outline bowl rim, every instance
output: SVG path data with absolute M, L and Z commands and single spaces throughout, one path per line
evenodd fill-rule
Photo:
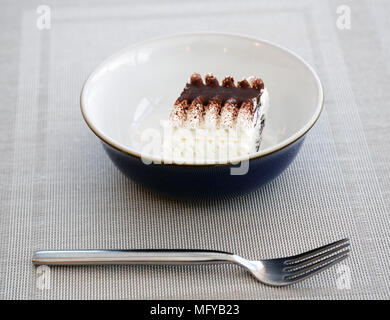
M 322 83 L 317 73 L 309 63 L 293 51 L 283 46 L 274 43 L 270 41 L 238 33 L 230 33 L 209 31 L 211 32 L 192 32 L 178 33 L 156 37 L 141 41 L 125 47 L 117 52 L 104 59 L 89 75 L 83 84 L 80 95 L 80 107 L 82 115 L 87 125 L 96 136 L 104 142 L 113 148 L 128 155 L 138 158 L 143 161 L 145 160 L 149 163 L 157 163 L 165 165 L 186 166 L 229 166 L 235 163 L 246 160 L 253 160 L 265 157 L 282 150 L 293 144 L 302 138 L 306 133 L 310 131 L 321 115 L 324 105 L 324 92 Z M 176 163 L 173 161 L 169 163 L 164 163 L 163 158 L 146 155 L 133 151 L 128 148 L 124 147 L 117 143 L 112 139 L 108 137 L 96 127 L 88 117 L 85 108 L 86 104 L 85 97 L 85 93 L 92 78 L 108 63 L 124 53 L 151 42 L 169 39 L 196 35 L 213 36 L 225 36 L 245 39 L 246 40 L 260 42 L 286 52 L 294 57 L 304 65 L 313 75 L 317 85 L 319 96 L 315 112 L 307 123 L 291 136 L 277 144 L 269 148 L 259 151 L 248 156 L 243 156 L 233 159 L 229 162 L 217 163 L 219 162 L 204 162 Z

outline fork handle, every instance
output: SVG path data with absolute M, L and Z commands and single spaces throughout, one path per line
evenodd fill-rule
M 153 265 L 178 265 L 203 264 L 234 263 L 234 256 L 230 253 L 221 251 L 203 250 L 190 250 L 174 249 L 170 250 L 152 249 L 147 250 L 78 250 L 56 251 L 36 251 L 33 255 L 32 262 L 36 265 L 111 265 L 115 264 L 130 265 L 136 264 Z

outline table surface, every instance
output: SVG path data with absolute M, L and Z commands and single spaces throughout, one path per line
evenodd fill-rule
M 390 38 L 389 1 L 312 1 L 308 0 L 284 1 L 166 1 L 133 2 L 125 1 L 65 1 L 45 1 L 51 10 L 51 29 L 39 30 L 36 25 L 40 1 L 1 1 L 0 100 L 0 204 L 1 212 L 0 235 L 0 299 L 11 299 L 308 299 L 390 298 L 390 218 L 390 105 Z M 246 34 L 276 42 L 295 51 L 315 67 L 324 85 L 325 108 L 319 121 L 308 136 L 298 157 L 280 177 L 256 192 L 240 198 L 196 204 L 178 202 L 158 197 L 142 189 L 123 176 L 110 162 L 97 139 L 86 126 L 79 111 L 79 95 L 82 84 L 93 68 L 107 56 L 130 44 L 149 38 L 172 33 L 211 30 Z M 198 248 L 230 251 L 251 259 L 291 255 L 345 237 L 352 239 L 352 256 L 341 265 L 291 287 L 273 288 L 261 285 L 240 268 L 228 265 L 187 267 L 129 266 L 62 267 L 36 270 L 31 263 L 32 252 L 39 249 L 104 248 Z M 347 5 L 351 12 L 351 29 L 338 29 L 337 24 L 339 5 Z M 42 275 L 48 282 L 42 286 Z

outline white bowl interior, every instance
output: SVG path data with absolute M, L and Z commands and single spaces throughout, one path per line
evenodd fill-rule
M 91 74 L 84 87 L 81 99 L 82 109 L 85 119 L 96 134 L 114 146 L 134 154 L 142 154 L 146 152 L 144 146 L 149 140 L 142 141 L 142 134 L 162 131 L 160 120 L 167 120 L 173 104 L 193 72 L 197 72 L 203 75 L 210 71 L 220 79 L 230 74 L 237 80 L 253 75 L 262 77 L 269 92 L 270 106 L 263 135 L 263 140 L 258 155 L 269 153 L 288 144 L 307 131 L 317 119 L 321 111 L 323 99 L 322 87 L 317 75 L 309 65 L 290 51 L 267 42 L 242 36 L 209 33 L 177 35 L 148 41 L 125 49 L 107 59 Z

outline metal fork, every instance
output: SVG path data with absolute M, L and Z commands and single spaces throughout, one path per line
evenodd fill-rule
M 332 266 L 348 257 L 349 253 L 349 239 L 343 239 L 304 253 L 290 257 L 273 259 L 251 261 L 231 253 L 219 251 L 205 250 L 162 250 L 158 249 L 142 250 L 81 250 L 59 251 L 38 251 L 33 254 L 32 262 L 36 265 L 105 265 L 112 264 L 179 265 L 204 264 L 212 264 L 229 263 L 238 265 L 246 269 L 258 280 L 266 285 L 277 286 L 283 286 L 292 284 L 303 280 Z

